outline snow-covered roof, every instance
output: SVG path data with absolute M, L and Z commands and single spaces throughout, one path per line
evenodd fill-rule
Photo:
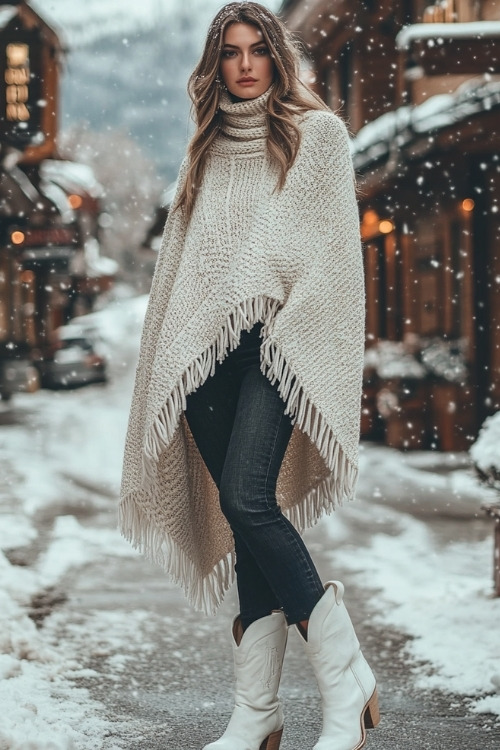
M 58 53 L 62 50 L 58 32 L 45 20 L 45 9 L 43 8 L 44 3 L 40 2 L 39 7 L 40 13 L 33 7 L 31 2 L 23 4 L 21 14 L 19 5 L 7 5 L 0 0 L 0 29 L 4 29 L 16 15 L 20 17 L 21 23 L 24 27 L 29 28 L 36 27 L 43 40 L 54 47 Z
M 55 183 L 50 181 L 42 180 L 40 184 L 40 190 L 57 208 L 64 223 L 70 223 L 74 218 L 74 213 L 69 204 L 66 192 L 61 187 Z
M 0 29 L 5 28 L 10 21 L 16 16 L 18 12 L 18 8 L 10 5 L 6 6 L 4 5 L 0 5 Z
M 463 38 L 473 38 L 480 39 L 485 37 L 500 36 L 500 21 L 476 21 L 478 22 L 456 23 L 426 23 L 414 24 L 404 27 L 399 33 L 396 38 L 396 47 L 399 49 L 408 49 L 413 41 L 438 38 L 446 39 Z
M 407 106 L 403 106 L 393 111 L 388 112 L 361 128 L 351 143 L 352 149 L 354 154 L 366 151 L 371 148 L 376 148 L 380 143 L 381 153 L 385 153 L 386 149 L 386 143 L 392 140 L 398 132 L 408 126 L 411 120 L 411 107 Z
M 40 168 L 43 179 L 58 183 L 65 191 L 78 193 L 84 191 L 93 197 L 99 197 L 102 193 L 102 187 L 97 180 L 91 167 L 87 165 L 71 161 L 61 160 L 44 160 L 41 164 Z
M 362 128 L 351 142 L 351 149 L 356 169 L 358 169 L 384 156 L 394 148 L 401 148 L 412 141 L 416 136 L 438 130 L 460 121 L 469 116 L 500 106 L 500 82 L 496 81 L 485 83 L 481 80 L 474 79 L 463 84 L 453 94 L 441 94 L 433 96 L 417 106 L 404 106 L 383 115 Z

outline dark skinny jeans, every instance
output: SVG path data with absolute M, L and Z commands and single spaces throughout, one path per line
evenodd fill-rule
M 249 332 L 243 331 L 239 346 L 227 355 L 222 363 L 217 363 L 214 375 L 208 378 L 202 386 L 187 397 L 186 418 L 199 451 L 219 491 L 221 507 L 234 535 L 236 556 L 236 571 L 241 620 L 244 628 L 275 609 L 282 609 L 290 625 L 307 619 L 324 592 L 321 581 L 302 538 L 292 524 L 282 513 L 276 499 L 276 485 L 280 468 L 293 428 L 290 417 L 284 413 L 285 406 L 277 390 L 260 370 L 260 331 L 262 323 L 258 323 Z

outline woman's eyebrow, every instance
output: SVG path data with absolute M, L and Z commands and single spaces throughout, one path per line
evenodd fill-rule
M 261 41 L 257 42 L 250 45 L 250 47 L 255 47 L 266 43 L 265 42 L 264 40 Z M 231 48 L 238 49 L 240 48 L 236 45 L 229 44 L 225 43 L 224 45 L 223 43 L 223 47 L 229 47 Z

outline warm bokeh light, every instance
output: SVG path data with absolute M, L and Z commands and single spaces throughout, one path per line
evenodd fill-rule
M 473 210 L 475 205 L 475 203 L 473 199 L 469 198 L 462 200 L 462 209 L 465 211 L 469 212 Z
M 76 209 L 80 208 L 83 202 L 82 197 L 76 194 L 72 194 L 68 196 L 68 201 L 72 209 Z
M 363 218 L 363 223 L 370 224 L 376 223 L 378 220 L 378 215 L 375 210 L 369 209 L 364 213 Z
M 13 231 L 11 235 L 11 239 L 12 243 L 18 245 L 23 243 L 25 239 L 25 235 L 23 232 L 19 231 Z
M 20 67 L 28 64 L 29 57 L 29 48 L 27 44 L 21 43 L 9 43 L 6 48 L 7 62 L 10 67 Z
M 394 229 L 394 224 L 389 220 L 382 220 L 379 224 L 379 231 L 383 234 L 387 234 L 393 231 Z
M 29 270 L 25 270 L 20 274 L 20 279 L 23 284 L 28 284 L 28 285 L 33 283 L 35 279 L 35 275 L 33 271 Z

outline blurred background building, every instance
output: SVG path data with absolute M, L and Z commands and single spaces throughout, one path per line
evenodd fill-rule
M 365 437 L 384 438 L 388 444 L 401 448 L 434 447 L 450 451 L 467 449 L 484 418 L 500 407 L 500 3 L 494 0 L 445 0 L 431 4 L 422 0 L 346 2 L 342 0 L 284 0 L 282 14 L 288 26 L 302 38 L 310 57 L 315 91 L 346 120 L 353 137 L 353 158 L 358 177 L 367 289 L 367 344 L 362 432 Z
M 58 34 L 25 1 L 0 3 L 0 357 L 0 394 L 7 399 L 17 389 L 36 389 L 38 385 L 37 371 L 33 365 L 50 355 L 55 330 L 75 315 L 90 311 L 97 297 L 110 288 L 118 268 L 114 260 L 100 256 L 99 225 L 101 188 L 90 167 L 61 158 L 57 147 L 60 88 L 59 79 L 64 50 Z
M 410 1 L 283 0 L 280 12 L 289 27 L 303 40 L 309 61 L 308 79 L 326 102 L 346 120 L 351 131 L 353 156 L 358 178 L 367 285 L 367 338 L 362 435 L 402 448 L 466 449 L 486 416 L 498 409 L 500 398 L 500 277 L 499 242 L 500 4 L 498 0 Z M 123 30 L 111 12 L 108 25 L 82 23 L 86 9 L 51 3 L 71 19 L 72 49 L 69 71 L 60 76 L 68 52 L 52 19 L 44 17 L 43 2 L 0 2 L 0 107 L 0 390 L 6 397 L 13 386 L 37 387 L 36 362 L 51 355 L 54 331 L 69 319 L 98 306 L 117 276 L 141 293 L 148 290 L 173 189 L 165 191 L 188 137 L 185 84 L 213 9 L 201 3 L 195 17 L 182 6 L 163 5 L 134 32 Z M 65 81 L 64 133 L 60 124 L 61 85 Z

